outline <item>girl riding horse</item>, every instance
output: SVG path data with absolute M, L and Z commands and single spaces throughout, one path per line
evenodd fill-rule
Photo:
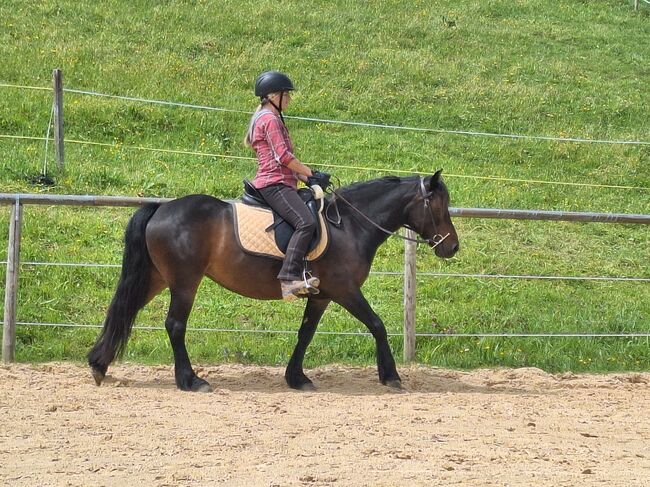
M 286 127 L 282 113 L 289 105 L 294 85 L 287 75 L 276 71 L 269 71 L 261 74 L 256 80 L 254 92 L 260 99 L 260 104 L 251 118 L 245 142 L 256 151 L 258 170 L 252 184 L 261 194 L 270 207 L 294 228 L 294 232 L 289 242 L 285 255 L 283 265 L 277 277 L 280 281 L 283 299 L 288 301 L 296 299 L 301 294 L 317 294 L 320 281 L 317 277 L 307 277 L 304 271 L 304 259 L 317 224 L 315 219 L 297 193 L 297 180 L 306 182 L 315 175 L 310 168 L 298 160 L 293 153 L 293 145 Z

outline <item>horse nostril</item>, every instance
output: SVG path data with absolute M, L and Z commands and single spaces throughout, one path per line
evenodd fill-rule
M 459 244 L 457 243 L 452 246 L 452 249 L 451 249 L 454 254 L 458 252 L 459 248 Z

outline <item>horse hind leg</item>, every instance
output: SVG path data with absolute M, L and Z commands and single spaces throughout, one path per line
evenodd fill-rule
M 185 343 L 185 336 L 187 323 L 194 301 L 198 284 L 191 287 L 170 287 L 171 297 L 170 307 L 166 318 L 165 325 L 171 344 L 173 351 L 175 363 L 175 379 L 177 387 L 182 390 L 200 392 L 211 392 L 212 388 L 208 382 L 198 377 L 192 368 Z

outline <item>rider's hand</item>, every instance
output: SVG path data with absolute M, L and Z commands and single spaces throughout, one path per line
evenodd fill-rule
M 318 171 L 314 171 L 311 176 L 307 177 L 307 182 L 308 186 L 317 185 L 321 187 L 324 191 L 331 184 L 330 179 L 331 175 L 328 173 Z

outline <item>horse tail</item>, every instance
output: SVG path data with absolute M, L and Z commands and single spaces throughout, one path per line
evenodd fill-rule
M 147 301 L 151 277 L 151 272 L 153 265 L 146 244 L 145 230 L 150 219 L 160 206 L 159 204 L 148 204 L 137 210 L 128 222 L 124 238 L 125 247 L 123 257 L 121 273 L 114 296 L 109 306 L 102 330 L 94 346 L 88 355 L 88 361 L 97 385 L 101 385 L 109 365 L 115 358 L 123 353 L 133 326 L 135 318 L 139 310 L 144 307 Z

